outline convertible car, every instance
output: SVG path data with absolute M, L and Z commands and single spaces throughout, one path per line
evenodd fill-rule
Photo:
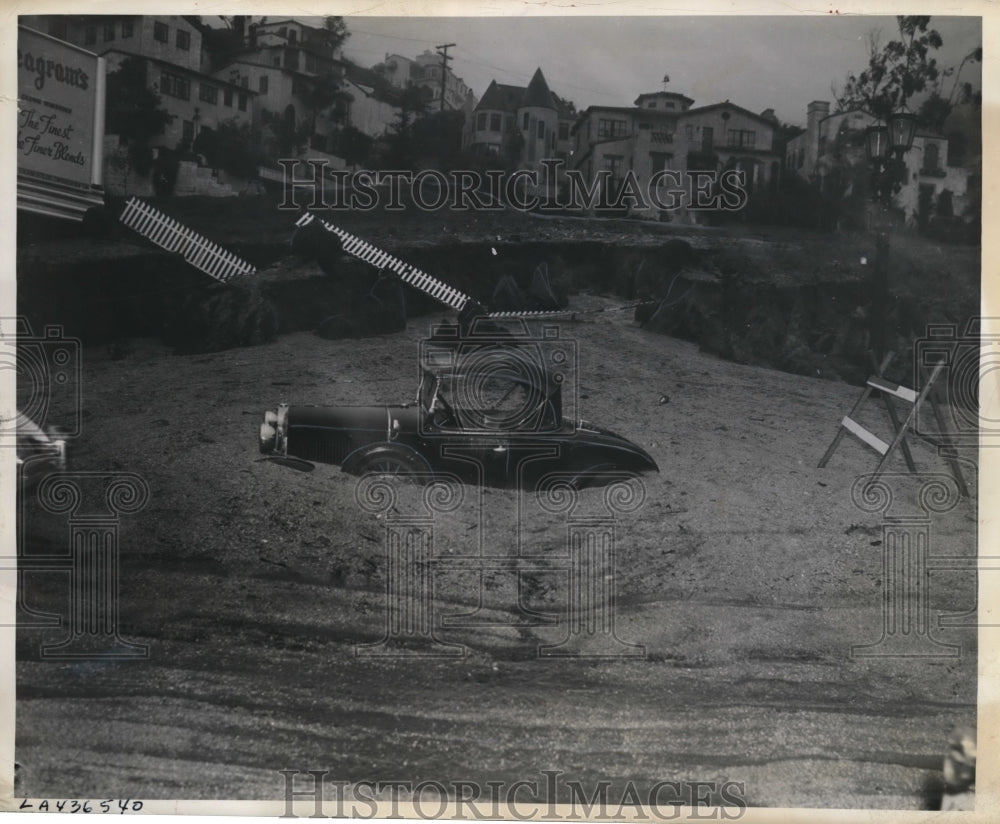
M 575 422 L 562 418 L 562 384 L 537 370 L 523 369 L 503 352 L 501 358 L 478 358 L 467 372 L 451 363 L 438 369 L 424 365 L 415 403 L 358 407 L 281 406 L 264 414 L 259 433 L 259 450 L 277 463 L 308 471 L 317 463 L 339 464 L 345 472 L 360 475 L 374 473 L 430 479 L 437 473 L 453 474 L 466 483 L 492 486 L 533 488 L 544 476 L 556 473 L 577 488 L 618 480 L 624 475 L 659 470 L 653 458 L 639 446 L 621 436 L 583 421 Z

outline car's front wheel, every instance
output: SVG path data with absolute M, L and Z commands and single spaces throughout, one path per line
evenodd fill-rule
M 344 470 L 356 475 L 375 475 L 391 478 L 430 480 L 431 469 L 427 462 L 419 454 L 398 448 L 381 448 L 345 461 Z
M 412 476 L 415 472 L 413 467 L 406 461 L 400 457 L 388 455 L 373 456 L 361 462 L 357 470 L 357 474 L 373 474 L 391 476 Z

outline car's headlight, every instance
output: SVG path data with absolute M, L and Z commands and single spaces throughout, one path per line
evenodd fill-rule
M 264 419 L 260 426 L 259 441 L 260 453 L 268 454 L 274 451 L 276 445 L 277 425 L 277 416 L 275 412 L 267 410 L 264 414 Z
M 285 454 L 285 438 L 288 407 L 287 404 L 281 404 L 276 412 L 270 411 L 265 412 L 263 421 L 260 426 L 260 436 L 259 445 L 261 453 L 268 454 L 276 452 L 280 454 Z

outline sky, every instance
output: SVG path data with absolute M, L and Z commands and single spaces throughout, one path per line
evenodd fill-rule
M 868 65 L 868 33 L 881 29 L 883 42 L 898 36 L 895 17 L 820 15 L 816 16 L 610 17 L 345 17 L 351 35 L 345 46 L 346 56 L 365 68 L 382 61 L 388 52 L 412 57 L 441 44 L 453 43 L 451 68 L 481 97 L 492 79 L 514 85 L 527 85 L 536 68 L 541 68 L 553 92 L 574 102 L 580 111 L 591 105 L 631 106 L 638 94 L 665 89 L 685 94 L 701 105 L 729 100 L 757 113 L 771 107 L 782 122 L 804 126 L 807 104 L 814 100 L 832 100 L 831 83 L 841 87 L 849 69 L 858 72 Z M 982 25 L 979 17 L 932 17 L 930 27 L 938 30 L 945 44 L 937 53 L 939 65 L 958 65 L 966 53 L 982 43 Z M 981 87 L 981 65 L 966 67 L 961 78 Z

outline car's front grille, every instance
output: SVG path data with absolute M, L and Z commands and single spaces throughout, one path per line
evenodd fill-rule
M 341 463 L 348 453 L 347 437 L 343 434 L 333 434 L 329 431 L 313 432 L 309 430 L 294 429 L 289 433 L 288 446 L 288 454 L 311 461 L 337 464 Z

